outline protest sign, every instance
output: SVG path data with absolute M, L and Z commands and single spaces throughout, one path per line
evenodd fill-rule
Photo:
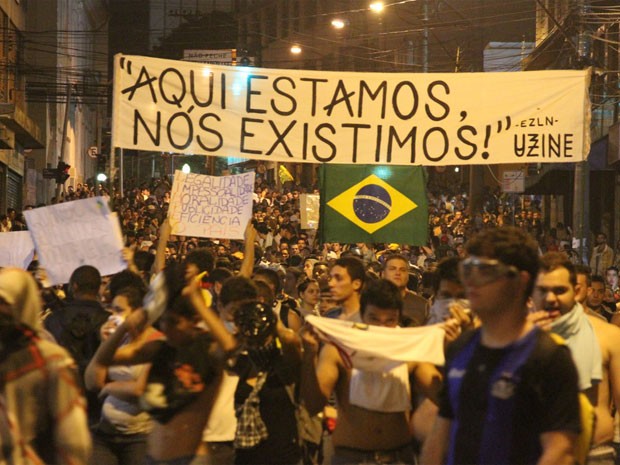
M 30 232 L 26 231 L 10 232 L 0 233 L 0 267 L 17 267 L 25 270 L 33 259 L 34 253 L 34 244 L 31 238 Z
M 114 147 L 152 151 L 241 157 L 265 161 L 302 162 L 341 164 L 419 165 L 433 166 L 514 163 L 576 162 L 586 159 L 590 144 L 589 70 L 567 70 L 484 73 L 362 73 L 232 67 L 118 54 L 115 58 L 112 130 Z
M 320 210 L 320 198 L 319 194 L 300 194 L 300 203 L 301 229 L 318 229 Z
M 126 264 L 122 258 L 122 235 L 117 217 L 110 212 L 106 199 L 102 197 L 95 197 L 29 210 L 24 213 L 41 265 L 46 271 L 49 285 L 63 284 L 68 282 L 73 270 L 83 265 L 95 266 L 103 276 L 116 273 L 126 268 Z
M 253 196 L 255 173 L 251 172 L 235 175 L 219 177 L 176 171 L 171 193 L 171 198 L 168 216 L 172 227 L 172 234 L 188 236 L 215 238 L 243 239 L 245 228 L 252 215 Z

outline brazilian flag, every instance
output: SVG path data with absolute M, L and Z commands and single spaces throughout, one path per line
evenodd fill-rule
M 428 225 L 428 207 L 426 193 L 426 179 L 424 169 L 419 166 L 339 165 L 322 164 L 320 168 L 320 190 L 321 194 L 319 236 L 322 242 L 336 242 L 349 243 L 362 242 L 395 243 L 415 245 L 425 245 L 427 241 Z

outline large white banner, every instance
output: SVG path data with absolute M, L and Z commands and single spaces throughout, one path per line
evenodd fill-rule
M 171 234 L 212 238 L 243 239 L 245 230 L 248 222 L 252 216 L 253 196 L 255 176 L 255 172 L 249 172 L 238 175 L 224 176 L 219 177 L 176 171 L 171 192 L 171 197 L 168 215 L 172 228 Z
M 26 270 L 33 259 L 34 255 L 34 245 L 29 231 L 10 232 L 0 233 L 0 267 L 17 267 Z
M 106 199 L 102 197 L 94 197 L 25 211 L 24 214 L 35 245 L 40 264 L 46 271 L 49 285 L 63 284 L 68 282 L 73 271 L 81 265 L 90 265 L 96 267 L 103 276 L 123 271 L 127 266 L 122 257 L 123 242 L 119 223 L 116 215 L 110 212 Z
M 590 70 L 574 70 L 490 73 L 359 73 L 230 67 L 118 54 L 115 58 L 112 144 L 122 148 L 182 153 L 242 157 L 267 161 L 362 164 L 441 165 L 516 163 L 575 162 L 585 159 L 589 150 L 590 105 L 588 93 Z

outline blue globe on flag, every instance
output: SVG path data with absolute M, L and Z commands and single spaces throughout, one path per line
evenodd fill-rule
M 377 223 L 385 219 L 390 213 L 392 205 L 392 200 L 388 191 L 384 188 L 376 184 L 367 184 L 360 188 L 355 195 L 353 199 L 353 210 L 356 216 L 362 221 L 366 223 Z

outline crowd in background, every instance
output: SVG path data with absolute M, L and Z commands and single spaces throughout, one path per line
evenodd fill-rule
M 411 263 L 422 267 L 427 264 L 445 257 L 462 255 L 462 246 L 473 233 L 492 226 L 513 225 L 525 230 L 537 239 L 542 253 L 549 251 L 564 251 L 577 263 L 580 259 L 572 248 L 572 230 L 561 222 L 551 226 L 546 225 L 541 212 L 540 199 L 530 195 L 520 196 L 502 193 L 500 189 L 485 191 L 482 211 L 472 217 L 468 213 L 468 197 L 465 192 L 445 193 L 429 191 L 429 241 L 424 247 L 389 244 L 366 244 L 375 254 L 375 259 L 388 247 L 397 248 L 411 259 Z M 318 192 L 289 182 L 279 189 L 258 177 L 254 197 L 254 219 L 259 227 L 259 240 L 263 257 L 267 263 L 300 266 L 299 258 L 310 256 L 322 259 L 338 257 L 347 248 L 357 249 L 353 244 L 318 244 L 314 230 L 301 230 L 300 194 Z M 123 231 L 132 249 L 154 252 L 160 224 L 166 216 L 170 200 L 171 183 L 165 178 L 154 178 L 150 182 L 137 185 L 126 184 L 123 197 L 117 190 L 111 199 L 114 210 L 119 213 Z M 239 246 L 233 242 L 213 240 L 188 240 L 174 237 L 168 251 L 171 260 L 182 260 L 188 249 L 200 245 L 217 246 L 219 257 L 228 257 L 234 263 Z M 110 197 L 108 190 L 100 184 L 93 188 L 86 184 L 78 184 L 74 187 L 69 185 L 59 201 L 69 201 L 102 195 Z M 0 232 L 27 230 L 23 213 L 9 207 L 6 214 L 0 215 Z M 280 250 L 277 246 L 283 230 L 288 230 L 299 239 L 299 250 Z M 615 251 L 614 265 L 620 264 L 620 240 Z M 35 207 L 27 204 L 24 210 Z

